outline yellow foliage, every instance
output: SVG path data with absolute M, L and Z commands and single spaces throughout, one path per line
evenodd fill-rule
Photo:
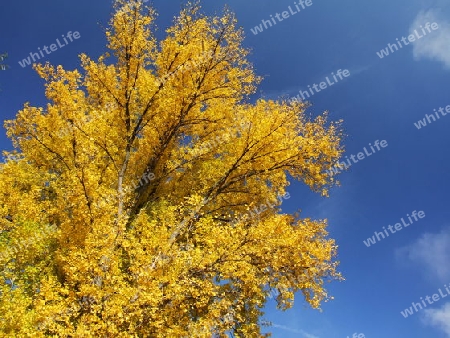
M 260 337 L 260 318 L 271 290 L 281 290 L 276 299 L 281 310 L 291 308 L 297 290 L 314 309 L 329 298 L 323 283 L 328 279 L 340 279 L 334 259 L 337 247 L 326 231 L 326 221 L 306 219 L 279 213 L 279 196 L 285 195 L 289 175 L 325 196 L 335 181 L 327 172 L 342 154 L 340 124 L 327 122 L 326 113 L 314 119 L 307 118 L 304 104 L 260 99 L 254 104 L 248 103 L 260 80 L 247 60 L 248 51 L 242 47 L 243 34 L 232 13 L 226 12 L 220 17 L 204 17 L 196 4 L 189 4 L 176 19 L 163 41 L 157 42 L 151 29 L 155 14 L 138 0 L 116 0 L 116 9 L 107 32 L 108 46 L 116 62 L 108 62 L 109 53 L 95 61 L 81 54 L 82 71 L 70 71 L 47 64 L 34 66 L 46 83 L 47 107 L 35 107 L 27 103 L 14 120 L 4 123 L 19 155 L 0 166 L 0 330 L 1 336 L 34 337 L 210 337 L 213 333 L 224 338 L 229 331 L 244 337 Z M 256 217 L 239 217 L 269 201 L 276 206 L 263 209 Z

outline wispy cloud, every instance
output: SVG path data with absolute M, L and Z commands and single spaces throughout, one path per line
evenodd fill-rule
M 426 233 L 410 245 L 397 249 L 396 254 L 399 260 L 404 263 L 412 263 L 416 266 L 418 266 L 425 270 L 426 275 L 432 278 L 437 278 L 443 282 L 448 282 L 450 279 L 450 266 L 448 262 L 450 261 L 450 227 L 446 227 L 439 233 Z
M 416 29 L 428 22 L 432 23 L 435 22 L 440 26 L 436 31 L 433 31 L 426 36 L 413 43 L 413 55 L 416 60 L 425 59 L 437 60 L 443 63 L 445 68 L 450 69 L 450 22 L 442 19 L 441 16 L 440 11 L 436 9 L 432 9 L 427 11 L 420 11 L 410 28 L 410 35 Z
M 443 331 L 450 338 L 450 302 L 444 304 L 441 308 L 435 309 L 424 309 L 423 322 L 428 325 L 433 326 Z
M 305 83 L 308 81 L 302 81 L 303 83 L 297 86 L 293 86 L 286 88 L 282 90 L 276 90 L 266 91 L 261 95 L 266 99 L 271 99 L 275 100 L 281 98 L 288 99 L 297 94 L 301 91 L 308 91 L 308 85 L 317 84 L 324 81 L 327 76 L 331 79 L 333 79 L 331 75 L 332 72 L 335 72 L 340 69 L 343 70 L 346 68 L 342 66 L 331 70 L 323 71 L 315 76 L 313 81 L 309 81 L 309 83 Z M 350 73 L 350 77 L 353 76 L 358 75 L 370 69 L 373 66 L 369 64 L 364 66 L 353 66 L 347 69 Z M 313 102 L 313 97 L 306 99 L 306 101 Z
M 280 329 L 283 330 L 295 333 L 302 335 L 301 337 L 308 338 L 319 338 L 319 337 L 312 334 L 306 332 L 302 330 L 294 329 L 283 325 L 273 324 L 272 323 L 272 327 L 275 327 Z

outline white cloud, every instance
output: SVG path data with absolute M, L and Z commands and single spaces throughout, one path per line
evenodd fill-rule
M 426 233 L 410 245 L 398 249 L 396 253 L 398 258 L 405 263 L 413 263 L 414 265 L 424 269 L 427 276 L 431 278 L 437 278 L 443 282 L 448 282 L 450 278 L 450 227 L 448 227 L 443 229 L 440 233 L 434 234 L 430 233 Z
M 446 333 L 447 337 L 450 337 L 450 303 L 445 303 L 441 308 L 437 309 L 424 309 L 423 322 L 428 325 L 433 326 L 441 330 Z
M 436 30 L 431 30 L 431 32 L 425 31 L 427 34 L 414 42 L 413 45 L 413 55 L 416 60 L 425 59 L 427 58 L 432 60 L 436 60 L 442 62 L 446 68 L 450 69 L 450 22 L 444 20 L 440 18 L 439 10 L 433 9 L 426 11 L 420 11 L 410 28 L 410 34 L 413 34 L 415 29 L 420 35 L 424 35 L 420 26 L 424 27 L 427 22 L 431 23 L 436 22 L 439 28 Z

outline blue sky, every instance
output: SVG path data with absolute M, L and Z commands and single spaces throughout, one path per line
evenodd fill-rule
M 245 45 L 253 50 L 250 56 L 258 74 L 265 78 L 256 95 L 267 98 L 292 97 L 341 69 L 349 71 L 351 75 L 310 96 L 308 113 L 314 116 L 328 110 L 332 120 L 344 119 L 346 156 L 370 150 L 369 143 L 385 140 L 388 145 L 354 164 L 340 175 L 341 186 L 332 190 L 329 198 L 322 198 L 296 182 L 288 188 L 291 198 L 283 203 L 284 212 L 293 212 L 301 208 L 304 217 L 328 218 L 330 236 L 336 239 L 339 249 L 340 270 L 347 279 L 343 282 L 331 282 L 328 290 L 336 299 L 323 305 L 321 312 L 307 308 L 300 294 L 296 298 L 294 308 L 286 312 L 277 311 L 272 301 L 268 305 L 266 318 L 274 323 L 273 337 L 337 338 L 362 333 L 367 337 L 450 337 L 450 297 L 440 299 L 405 318 L 400 312 L 425 298 L 445 291 L 444 285 L 450 286 L 450 197 L 450 159 L 446 146 L 450 145 L 450 118 L 441 114 L 436 121 L 423 119 L 441 107 L 450 105 L 450 7 L 448 0 L 356 1 L 311 0 L 311 5 L 254 35 L 251 29 L 279 13 L 295 8 L 295 0 L 268 1 L 221 0 L 203 2 L 205 13 L 212 14 L 221 10 L 226 3 L 235 13 L 246 34 Z M 27 100 L 34 105 L 45 105 L 42 82 L 30 66 L 22 67 L 17 63 L 39 48 L 52 43 L 69 31 L 80 33 L 80 37 L 42 59 L 69 69 L 79 67 L 78 54 L 84 52 L 95 59 L 106 50 L 103 30 L 111 13 L 111 1 L 67 1 L 47 0 L 43 2 L 25 0 L 4 2 L 0 14 L 0 52 L 9 52 L 6 62 L 11 68 L 0 72 L 0 112 L 2 120 L 12 118 Z M 154 4 L 159 13 L 157 21 L 160 38 L 183 2 L 154 0 Z M 368 247 L 363 242 L 389 226 L 406 220 L 413 211 L 424 211 L 424 217 Z M 422 35 L 419 39 L 381 58 L 376 54 L 403 37 L 413 34 L 415 29 Z M 11 145 L 4 132 L 0 136 L 0 149 L 11 149 Z M 436 22 L 440 28 L 423 34 L 426 22 Z M 420 129 L 414 124 L 423 121 Z

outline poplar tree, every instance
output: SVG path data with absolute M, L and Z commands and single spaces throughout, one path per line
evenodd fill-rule
M 342 278 L 337 270 L 336 245 L 326 232 L 327 220 L 315 220 L 281 212 L 280 204 L 291 179 L 301 181 L 317 193 L 327 195 L 329 188 L 337 183 L 328 172 L 342 154 L 340 121 L 328 122 L 326 113 L 315 118 L 307 117 L 305 103 L 259 99 L 252 104 L 251 97 L 260 81 L 248 60 L 248 50 L 242 46 L 243 32 L 232 13 L 226 10 L 219 16 L 204 16 L 197 4 L 188 4 L 175 19 L 162 42 L 154 36 L 155 11 L 136 0 L 117 0 L 106 36 L 109 51 L 95 61 L 82 53 L 80 70 L 66 70 L 61 66 L 35 65 L 36 72 L 45 80 L 46 106 L 36 107 L 29 103 L 4 125 L 17 151 L 0 166 L 0 331 L 2 336 L 115 337 L 261 337 L 263 308 L 274 293 L 279 310 L 292 307 L 295 293 L 314 309 L 329 298 L 324 282 Z M 242 218 L 256 207 L 258 214 Z

